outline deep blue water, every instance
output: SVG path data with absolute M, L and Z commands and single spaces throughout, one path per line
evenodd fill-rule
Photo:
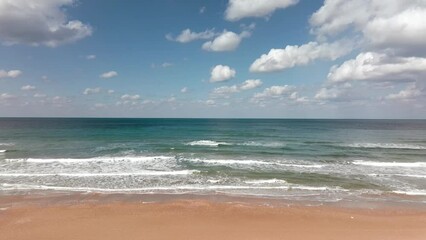
M 409 199 L 413 201 L 426 201 L 426 120 L 349 120 L 263 119 L 109 119 L 1 118 L 0 123 L 0 194 L 14 194 L 32 191 L 81 191 L 155 193 L 222 193 L 244 195 L 258 195 L 294 199 L 317 199 L 321 201 L 336 201 L 342 199 L 378 198 Z

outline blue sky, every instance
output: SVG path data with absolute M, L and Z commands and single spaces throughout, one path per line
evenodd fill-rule
M 426 36 L 426 22 L 421 20 L 426 13 L 426 1 L 332 0 L 327 1 L 289 0 L 224 0 L 197 1 L 193 0 L 126 1 L 112 0 L 99 1 L 48 0 L 0 0 L 0 116 L 147 117 L 200 117 L 311 118 L 425 118 Z

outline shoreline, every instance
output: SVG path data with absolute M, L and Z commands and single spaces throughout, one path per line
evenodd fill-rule
M 267 201 L 259 199 L 224 196 L 203 196 L 185 195 L 178 196 L 148 195 L 74 194 L 43 195 L 0 196 L 0 239 L 16 240 L 37 239 L 155 239 L 305 239 L 411 239 L 423 239 L 426 234 L 426 208 L 404 208 L 388 206 L 384 208 L 354 208 L 342 206 L 307 206 L 302 204 Z
M 207 201 L 217 203 L 239 203 L 253 205 L 279 207 L 297 206 L 304 207 L 308 207 L 323 206 L 336 208 L 359 209 L 401 209 L 426 211 L 426 202 L 415 196 L 406 195 L 402 199 L 400 194 L 397 200 L 393 199 L 394 195 L 387 195 L 380 198 L 368 198 L 360 199 L 352 198 L 341 199 L 337 201 L 321 200 L 315 199 L 313 200 L 284 198 L 264 195 L 254 195 L 232 194 L 212 192 L 202 193 L 113 193 L 91 192 L 46 191 L 30 191 L 20 193 L 0 195 L 0 208 L 5 207 L 15 207 L 32 205 L 37 206 L 66 205 L 71 205 L 91 203 L 104 204 L 120 202 L 133 203 L 165 203 L 179 201 Z

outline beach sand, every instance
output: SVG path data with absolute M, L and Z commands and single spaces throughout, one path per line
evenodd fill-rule
M 333 206 L 318 206 L 314 207 L 293 205 L 289 206 L 284 205 L 274 206 L 264 204 L 215 201 L 204 199 L 185 199 L 151 203 L 146 203 L 135 201 L 83 201 L 71 203 L 55 203 L 39 204 L 26 204 L 22 198 L 14 200 L 13 197 L 0 200 L 0 205 L 5 206 L 9 203 L 9 207 L 0 207 L 0 240 L 47 240 L 52 239 L 72 240 L 97 239 L 101 240 L 120 239 L 228 239 L 242 239 L 246 240 L 255 239 L 340 239 L 353 240 L 370 239 L 377 239 L 396 240 L 413 239 L 424 240 L 426 236 L 426 211 L 413 209 L 386 208 L 378 209 L 337 207 Z

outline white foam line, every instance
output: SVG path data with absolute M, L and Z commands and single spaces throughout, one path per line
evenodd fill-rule
M 367 174 L 370 176 L 374 176 L 372 177 L 379 176 L 398 176 L 403 177 L 420 178 L 426 178 L 426 175 L 422 175 L 410 174 Z
M 218 142 L 210 140 L 197 140 L 199 141 L 194 141 L 186 143 L 185 145 L 194 146 L 203 146 L 214 147 L 218 147 L 220 145 L 232 145 L 232 144 L 225 142 Z
M 357 160 L 353 161 L 353 164 L 358 165 L 370 166 L 379 167 L 426 167 L 426 162 L 380 162 L 370 161 Z
M 47 159 L 39 158 L 17 159 L 6 159 L 7 161 L 18 162 L 41 163 L 51 163 L 55 162 L 62 163 L 75 163 L 98 162 L 105 162 L 128 161 L 145 161 L 166 160 L 170 160 L 174 159 L 174 157 L 164 156 L 125 156 L 121 157 L 108 157 L 86 158 L 57 158 Z
M 16 144 L 12 143 L 0 143 L 0 146 L 13 146 Z
M 55 173 L 57 174 L 51 173 L 0 173 L 0 177 L 45 177 L 54 176 L 75 177 L 97 177 L 120 176 L 150 176 L 173 175 L 189 175 L 194 173 L 198 173 L 201 171 L 193 170 L 182 170 L 180 171 L 147 171 L 141 172 L 119 173 Z
M 0 150 L 0 153 L 4 153 L 8 150 Z
M 422 150 L 426 150 L 426 146 L 416 145 L 405 144 L 391 143 L 354 143 L 352 144 L 342 145 L 346 147 L 359 148 L 374 148 L 393 149 L 403 149 Z
M 321 168 L 324 166 L 322 165 L 317 165 L 319 164 L 313 165 L 292 164 L 279 163 L 277 162 L 270 162 L 255 160 L 243 160 L 223 159 L 214 159 L 216 160 L 211 159 L 207 160 L 208 159 L 184 159 L 187 161 L 195 162 L 212 164 L 229 165 L 238 165 L 236 164 L 243 165 L 256 165 L 254 164 L 263 165 L 277 165 L 289 167 L 308 168 Z
M 416 196 L 426 196 L 426 191 L 415 190 L 413 191 L 393 191 L 394 193 L 407 195 Z
M 268 190 L 291 190 L 295 189 L 299 190 L 320 191 L 342 191 L 342 189 L 335 188 L 321 187 L 297 186 L 276 186 L 264 187 L 260 186 L 256 187 L 250 186 L 231 186 L 225 185 L 203 186 L 185 186 L 163 187 L 132 188 L 118 189 L 102 188 L 80 187 L 64 187 L 56 186 L 36 185 L 14 184 L 1 184 L 7 188 L 3 190 L 52 190 L 75 191 L 87 191 L 110 192 L 142 192 L 165 191 L 174 191 L 178 190 L 195 191 L 218 190 L 247 190 L 251 189 Z
M 278 179 L 266 179 L 262 180 L 255 180 L 245 181 L 245 183 L 250 184 L 266 184 L 279 183 L 283 183 L 281 184 L 288 183 L 284 180 Z

